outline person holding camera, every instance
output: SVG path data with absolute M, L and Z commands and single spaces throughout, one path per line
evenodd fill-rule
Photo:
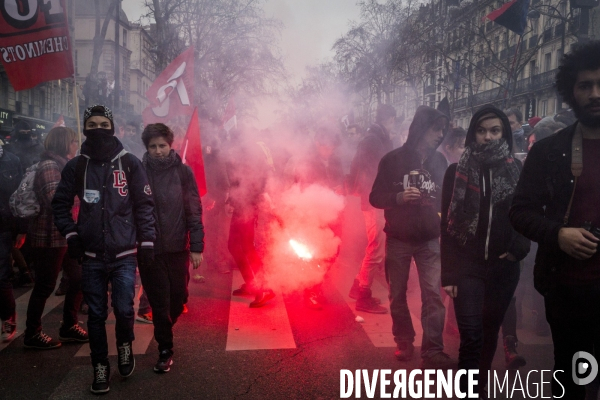
M 446 172 L 443 183 L 442 196 L 441 241 L 441 277 L 443 288 L 453 300 L 460 336 L 459 369 L 481 369 L 480 380 L 491 367 L 497 344 L 499 330 L 518 283 L 520 271 L 519 263 L 529 252 L 529 241 L 515 231 L 510 224 L 508 213 L 512 198 L 521 171 L 521 163 L 512 157 L 512 135 L 508 118 L 502 111 L 492 106 L 484 106 L 472 117 L 465 141 L 465 151 L 457 164 L 452 164 Z M 461 388 L 466 389 L 466 380 L 461 380 Z
M 544 297 L 547 319 L 551 329 L 554 348 L 554 369 L 556 378 L 552 382 L 553 395 L 567 399 L 585 399 L 586 387 L 574 382 L 572 362 L 576 353 L 584 350 L 598 358 L 600 354 L 600 258 L 597 250 L 600 234 L 600 182 L 598 178 L 600 174 L 600 57 L 600 41 L 592 41 L 564 56 L 556 76 L 556 86 L 560 95 L 573 108 L 578 120 L 574 124 L 541 141 L 536 141 L 528 155 L 521 177 L 517 186 L 510 214 L 511 221 L 516 230 L 539 244 L 534 270 L 534 286 Z
M 401 147 L 386 154 L 381 160 L 369 199 L 372 206 L 384 210 L 386 239 L 385 258 L 385 270 L 390 292 L 390 309 L 393 323 L 392 330 L 397 346 L 395 357 L 401 361 L 408 361 L 413 357 L 415 332 L 407 302 L 407 285 L 411 262 L 414 257 L 417 268 L 422 296 L 422 308 L 421 321 L 423 329 L 423 340 L 421 348 L 422 368 L 449 369 L 457 364 L 444 352 L 443 335 L 445 308 L 441 298 L 439 237 L 440 231 L 440 187 L 447 164 L 445 157 L 436 150 L 442 141 L 449 124 L 448 117 L 439 111 L 426 106 L 419 106 L 410 127 L 406 143 Z

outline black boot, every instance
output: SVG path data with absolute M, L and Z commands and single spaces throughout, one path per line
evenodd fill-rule
M 379 305 L 379 300 L 372 297 L 372 293 L 370 289 L 361 287 L 359 297 L 356 302 L 356 311 L 361 311 L 370 313 L 383 314 L 387 313 L 387 309 Z
M 526 361 L 523 357 L 518 354 L 516 349 L 517 347 L 517 338 L 513 336 L 506 336 L 504 339 L 504 350 L 505 354 L 506 368 L 510 370 L 514 370 L 525 365 Z

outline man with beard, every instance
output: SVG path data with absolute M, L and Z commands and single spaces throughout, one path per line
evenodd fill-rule
M 115 328 L 118 354 L 118 371 L 124 378 L 131 375 L 135 366 L 132 346 L 135 315 L 134 310 L 136 256 L 141 265 L 150 265 L 154 259 L 155 222 L 153 214 L 154 202 L 146 173 L 141 161 L 123 149 L 121 142 L 116 138 L 112 112 L 104 106 L 94 105 L 84 111 L 84 134 L 86 139 L 81 148 L 81 155 L 70 160 L 62 170 L 61 179 L 52 202 L 55 224 L 67 241 L 69 256 L 82 262 L 82 289 L 85 301 L 89 305 L 88 320 L 88 330 L 94 378 L 90 391 L 95 394 L 109 392 L 110 367 L 108 359 L 108 347 L 105 324 L 108 314 L 108 282 L 112 285 L 112 303 L 116 320 Z M 75 196 L 81 200 L 77 223 L 73 219 L 71 212 Z
M 536 142 L 529 153 L 516 190 L 510 214 L 511 222 L 516 230 L 539 244 L 534 270 L 534 283 L 537 290 L 544 296 L 547 319 L 551 329 L 554 346 L 555 372 L 552 388 L 553 396 L 571 399 L 582 399 L 586 398 L 586 377 L 576 384 L 571 375 L 576 373 L 576 354 L 586 352 L 600 358 L 600 257 L 597 251 L 600 234 L 600 182 L 598 178 L 600 174 L 600 57 L 600 41 L 594 41 L 578 47 L 571 53 L 564 56 L 556 78 L 556 86 L 560 95 L 574 110 L 578 121 L 544 140 Z
M 390 309 L 393 323 L 392 330 L 397 347 L 395 354 L 399 361 L 408 361 L 413 357 L 415 332 L 407 302 L 407 286 L 411 262 L 413 257 L 418 270 L 422 302 L 421 322 L 423 329 L 423 339 L 421 348 L 422 368 L 446 369 L 455 367 L 456 363 L 444 352 L 443 335 L 445 310 L 441 297 L 440 233 L 441 185 L 448 165 L 444 156 L 436 150 L 442 141 L 449 124 L 448 117 L 439 111 L 427 106 L 419 106 L 410 126 L 407 141 L 402 147 L 386 154 L 381 160 L 369 199 L 372 206 L 384 210 L 386 239 L 385 256 L 386 277 L 389 284 Z

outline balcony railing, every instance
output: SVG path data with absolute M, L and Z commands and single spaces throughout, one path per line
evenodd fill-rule
M 540 74 L 535 75 L 529 78 L 522 79 L 516 82 L 514 95 L 518 95 L 529 92 L 551 88 L 554 84 L 556 75 L 558 69 L 554 69 Z M 506 89 L 502 87 L 498 87 L 493 89 L 478 93 L 472 96 L 459 99 L 454 102 L 454 109 L 457 110 L 465 108 L 469 106 L 477 106 L 499 100 L 503 98 Z

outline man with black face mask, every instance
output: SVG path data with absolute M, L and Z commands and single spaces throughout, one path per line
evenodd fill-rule
M 153 211 L 154 204 L 146 173 L 141 161 L 123 149 L 121 142 L 114 135 L 115 129 L 111 110 L 103 106 L 92 106 L 84 111 L 84 133 L 86 139 L 81 148 L 81 155 L 70 160 L 62 171 L 61 179 L 52 202 L 55 223 L 62 235 L 67 238 L 68 252 L 71 257 L 82 261 L 82 289 L 85 301 L 89 305 L 88 330 L 94 377 L 90 392 L 97 394 L 109 392 L 110 371 L 105 324 L 108 306 L 107 290 L 109 280 L 112 285 L 112 303 L 116 320 L 115 328 L 117 341 L 119 373 L 126 378 L 134 371 L 135 361 L 132 353 L 133 329 L 135 315 L 133 307 L 135 287 L 136 254 L 139 263 L 151 263 L 154 257 L 153 246 L 155 235 Z M 81 204 L 77 223 L 73 219 L 71 213 L 75 195 L 79 197 Z
M 10 145 L 6 147 L 7 150 L 15 155 L 19 158 L 23 171 L 34 164 L 40 161 L 40 155 L 45 150 L 43 145 L 36 140 L 33 140 L 31 126 L 26 121 L 20 120 L 15 126 L 13 133 L 13 137 Z
M 579 352 L 586 352 L 599 359 L 600 351 L 600 256 L 597 250 L 600 236 L 600 179 L 600 92 L 600 41 L 594 41 L 578 47 L 571 53 L 564 56 L 556 78 L 556 86 L 563 99 L 574 109 L 578 122 L 543 140 L 536 142 L 530 150 L 514 196 L 510 217 L 515 230 L 539 244 L 534 269 L 534 286 L 544 296 L 547 319 L 551 329 L 554 348 L 555 378 L 552 382 L 553 395 L 557 398 L 574 399 L 586 399 L 586 386 L 593 377 L 579 376 L 582 363 L 578 362 Z

